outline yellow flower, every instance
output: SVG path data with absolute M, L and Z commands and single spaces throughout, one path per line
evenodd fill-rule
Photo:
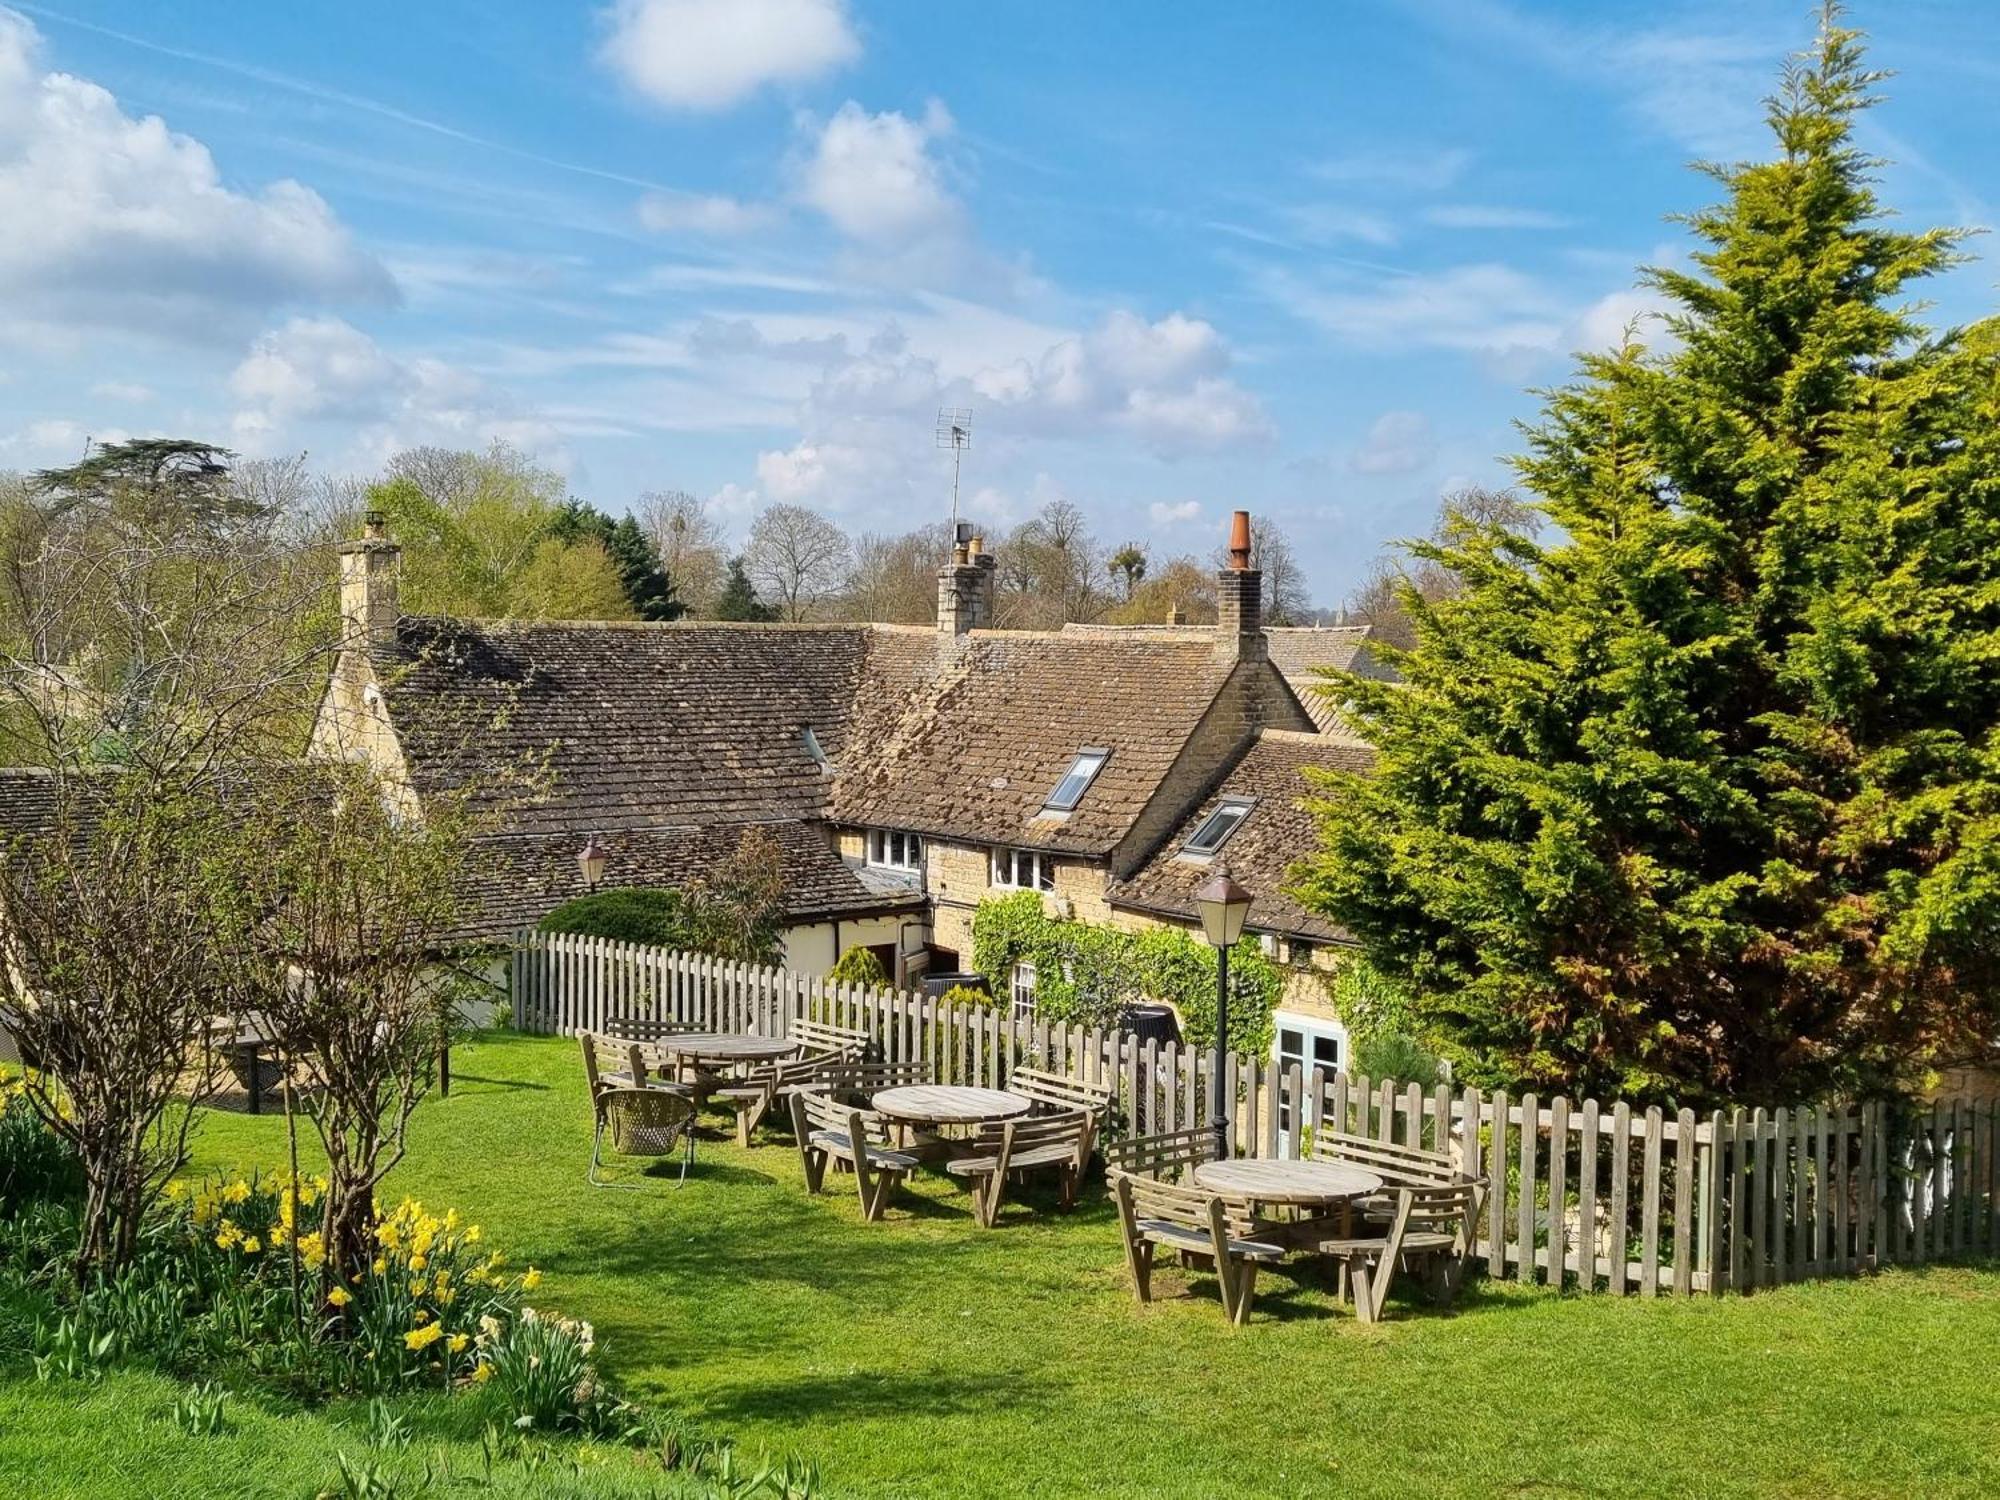
M 231 1249 L 244 1238 L 241 1229 L 230 1220 L 223 1219 L 215 1236 L 215 1244 L 220 1248 L 226 1250 Z
M 169 1182 L 164 1189 L 165 1195 L 169 1201 L 177 1201 L 187 1192 L 187 1187 L 184 1181 L 176 1179 Z
M 410 1268 L 415 1271 L 423 1271 L 428 1265 L 427 1255 L 420 1252 L 413 1255 L 410 1260 Z
M 466 1243 L 476 1243 L 480 1240 L 482 1232 L 480 1226 L 476 1225 L 467 1226 L 463 1238 Z
M 245 1254 L 252 1255 L 258 1254 L 262 1249 L 262 1245 L 258 1238 L 253 1235 L 244 1239 L 242 1243 L 242 1249 Z
M 238 1179 L 223 1190 L 222 1197 L 224 1202 L 232 1205 L 244 1202 L 250 1195 L 251 1189 L 245 1181 Z
M 382 1258 L 377 1256 L 372 1263 L 371 1269 L 373 1274 L 378 1277 L 384 1276 L 386 1269 L 386 1261 Z
M 443 1335 L 442 1327 L 433 1323 L 412 1330 L 404 1336 L 406 1348 L 411 1351 L 421 1351 L 439 1340 Z
M 448 1347 L 453 1354 L 462 1354 L 470 1344 L 469 1336 L 462 1332 L 451 1337 Z
M 522 1290 L 531 1291 L 538 1287 L 542 1279 L 541 1273 L 531 1265 L 523 1276 L 521 1282 Z
M 492 1377 L 493 1368 L 490 1363 L 481 1363 L 473 1370 L 471 1378 L 474 1383 L 483 1384 Z
M 351 1295 L 344 1287 L 334 1286 L 327 1294 L 327 1300 L 336 1307 L 343 1307 L 349 1304 L 352 1299 Z

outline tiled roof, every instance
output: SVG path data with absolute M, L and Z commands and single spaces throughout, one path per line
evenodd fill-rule
M 1324 917 L 1306 910 L 1287 891 L 1292 866 L 1318 849 L 1315 822 L 1299 803 L 1313 791 L 1304 774 L 1308 766 L 1367 771 L 1374 764 L 1372 750 L 1325 736 L 1266 729 L 1204 801 L 1136 872 L 1106 890 L 1110 904 L 1197 921 L 1194 893 L 1220 862 L 1254 897 L 1247 924 L 1253 929 L 1338 941 L 1345 935 Z M 1185 860 L 1178 855 L 1205 818 L 1226 798 L 1255 798 L 1255 807 L 1223 845 L 1214 862 Z
M 0 840 L 41 832 L 55 820 L 58 796 L 57 780 L 50 772 L 36 768 L 0 768 Z
M 584 894 L 577 858 L 579 840 L 568 833 L 488 834 L 475 842 L 465 889 L 468 920 L 460 938 L 500 937 L 538 921 L 557 905 Z M 796 923 L 911 908 L 922 904 L 921 894 L 907 888 L 894 891 L 875 890 L 841 859 L 822 828 L 795 820 L 759 825 L 777 842 L 783 867 L 787 914 Z M 701 826 L 627 828 L 598 835 L 607 856 L 605 885 L 616 887 L 680 887 L 733 855 L 747 825 L 710 824 Z
M 1230 673 L 1229 664 L 1215 657 L 1212 631 L 1173 637 L 975 631 L 938 659 L 931 675 L 904 696 L 870 694 L 856 709 L 855 752 L 844 760 L 833 787 L 832 815 L 840 822 L 895 827 L 971 840 L 1090 854 L 1107 853 L 1130 829 Z M 1082 748 L 1107 748 L 1110 757 L 1067 818 L 1039 817 L 1048 797 Z
M 1328 685 L 1321 672 L 1332 669 L 1383 680 L 1396 680 L 1396 674 L 1367 649 L 1376 632 L 1371 624 L 1321 627 L 1268 627 L 1266 633 L 1270 658 L 1284 675 L 1321 732 L 1352 738 L 1352 729 L 1344 722 L 1334 702 L 1323 689 Z
M 510 808 L 507 821 L 513 832 L 602 832 L 614 828 L 811 818 L 823 810 L 830 772 L 813 753 L 813 744 L 835 765 L 846 746 L 851 710 L 864 677 L 893 687 L 908 651 L 891 633 L 856 627 L 698 625 L 482 624 L 407 618 L 394 651 L 376 655 L 387 702 L 420 794 L 535 766 L 546 779 L 546 794 L 535 805 Z

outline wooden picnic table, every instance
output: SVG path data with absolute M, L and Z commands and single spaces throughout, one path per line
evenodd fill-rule
M 969 1086 L 928 1084 L 894 1087 L 873 1095 L 871 1109 L 907 1125 L 958 1126 L 988 1123 L 1012 1118 L 1027 1113 L 1033 1101 L 1008 1091 Z
M 799 1050 L 800 1043 L 786 1038 L 721 1032 L 678 1032 L 665 1034 L 642 1045 L 665 1054 L 701 1063 L 750 1063 L 775 1061 L 791 1057 Z
M 1258 1203 L 1296 1207 L 1335 1206 L 1382 1191 L 1385 1180 L 1370 1170 L 1342 1163 L 1308 1160 L 1238 1158 L 1201 1163 L 1194 1168 L 1194 1185 L 1211 1192 Z

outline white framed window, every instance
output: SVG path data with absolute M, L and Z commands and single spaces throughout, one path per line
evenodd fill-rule
M 1045 812 L 1068 812 L 1075 808 L 1109 757 L 1109 749 L 1086 747 L 1079 752 L 1068 770 L 1051 792 L 1045 804 Z
M 997 848 L 992 851 L 991 884 L 1000 888 L 1048 891 L 1054 890 L 1054 862 L 1050 856 L 1036 851 Z
M 1279 1010 L 1274 1015 L 1273 1057 L 1282 1075 L 1295 1065 L 1298 1070 L 1301 1086 L 1309 1090 L 1315 1068 L 1329 1075 L 1343 1070 L 1348 1060 L 1349 1040 L 1345 1025 L 1329 1018 Z M 1279 1109 L 1279 1130 L 1289 1133 L 1293 1126 L 1290 1101 L 1281 1101 Z
M 1181 850 L 1181 857 L 1202 861 L 1211 858 L 1243 823 L 1255 805 L 1253 799 L 1229 798 L 1222 801 L 1201 822 Z
M 1010 978 L 1010 996 L 1013 1016 L 1017 1019 L 1031 1019 L 1034 1013 L 1037 973 L 1035 963 L 1028 961 L 1020 961 L 1013 966 Z
M 874 867 L 913 871 L 922 868 L 922 838 L 917 834 L 891 830 L 871 830 L 868 835 L 867 848 L 867 863 Z

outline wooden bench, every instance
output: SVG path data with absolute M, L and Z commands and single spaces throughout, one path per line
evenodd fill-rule
M 1323 1129 L 1314 1131 L 1311 1154 L 1314 1159 L 1356 1165 L 1376 1173 L 1390 1186 L 1423 1187 L 1454 1183 L 1459 1179 L 1459 1166 L 1454 1154 Z
M 1405 1262 L 1426 1267 L 1434 1301 L 1447 1305 L 1459 1288 L 1474 1241 L 1475 1227 L 1486 1184 L 1478 1180 L 1462 1180 L 1451 1184 L 1394 1188 L 1390 1195 L 1394 1207 L 1385 1234 L 1378 1236 L 1330 1236 L 1299 1247 L 1342 1263 L 1342 1285 L 1349 1287 L 1359 1321 L 1367 1323 L 1378 1321 L 1399 1264 Z
M 1204 1259 L 1213 1264 L 1224 1309 L 1232 1325 L 1239 1326 L 1247 1322 L 1254 1296 L 1258 1266 L 1279 1262 L 1285 1254 L 1283 1247 L 1255 1239 L 1246 1207 L 1193 1188 L 1114 1170 L 1113 1182 L 1136 1297 L 1143 1304 L 1151 1301 L 1151 1275 L 1157 1246 L 1179 1251 L 1185 1264 Z
M 893 1062 L 878 1059 L 845 1060 L 827 1071 L 827 1087 L 836 1098 L 866 1104 L 875 1094 L 891 1088 L 928 1084 L 933 1081 L 929 1064 L 919 1059 L 909 1059 Z
M 1193 1167 L 1214 1159 L 1215 1136 L 1207 1125 L 1175 1131 L 1128 1138 L 1107 1144 L 1105 1154 L 1108 1173 L 1171 1181 Z
M 805 1018 L 791 1020 L 787 1034 L 801 1045 L 804 1057 L 835 1055 L 858 1060 L 867 1052 L 871 1041 L 868 1031 L 838 1026 Z
M 893 1148 L 889 1141 L 887 1122 L 858 1108 L 837 1101 L 831 1094 L 806 1090 L 792 1095 L 791 1108 L 808 1192 L 819 1193 L 829 1161 L 840 1163 L 854 1172 L 864 1221 L 879 1221 L 895 1186 L 919 1165 L 917 1157 Z
M 1033 1113 L 1057 1113 L 1069 1110 L 1081 1110 L 1089 1113 L 1100 1129 L 1106 1124 L 1116 1099 L 1115 1087 L 1093 1084 L 1068 1075 L 1047 1070 L 1021 1067 L 1015 1069 L 1007 1076 L 1006 1089 L 1034 1101 Z
M 973 1194 L 976 1222 L 988 1229 L 995 1225 L 1008 1179 L 1037 1170 L 1054 1170 L 1059 1176 L 1061 1209 L 1071 1209 L 1095 1139 L 1095 1120 L 1088 1112 L 1074 1109 L 983 1126 L 969 1146 L 968 1154 L 947 1159 L 944 1170 L 952 1176 L 966 1178 Z
M 640 1042 L 658 1041 L 670 1035 L 700 1031 L 707 1029 L 697 1024 L 629 1014 L 609 1018 L 604 1022 L 606 1034 L 625 1040 Z

